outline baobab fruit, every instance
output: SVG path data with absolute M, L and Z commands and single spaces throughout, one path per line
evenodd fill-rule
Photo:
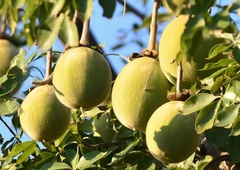
M 196 151 L 198 146 L 200 142 L 200 135 L 196 133 L 195 126 L 195 121 L 197 116 L 197 112 L 191 113 L 184 113 L 183 108 L 184 102 L 180 101 L 171 101 L 164 104 L 157 109 L 150 118 L 147 124 L 146 133 L 146 139 L 147 145 L 151 154 L 157 159 L 165 163 L 177 163 L 185 160 L 189 157 Z
M 59 59 L 56 65 L 54 72 L 53 79 L 53 83 L 56 95 L 61 102 L 65 105 L 71 108 L 79 109 L 80 107 L 87 108 L 93 107 L 99 104 L 104 101 L 110 91 L 112 78 L 110 67 L 107 61 L 102 54 L 90 48 L 84 47 L 78 47 L 76 48 L 72 48 L 66 51 Z
M 114 83 L 112 91 L 112 106 L 115 114 L 118 119 L 122 124 L 128 128 L 145 132 L 148 120 L 152 114 L 159 106 L 168 101 L 167 98 L 167 91 L 171 89 L 170 84 L 163 74 L 159 65 L 158 60 L 151 58 L 147 57 L 143 57 L 134 60 L 127 64 L 121 71 L 117 77 Z
M 54 141 L 61 137 L 68 129 L 70 124 L 71 118 L 71 109 L 63 105 L 57 98 L 54 91 L 53 86 L 49 85 L 45 85 L 37 87 L 28 94 L 19 108 L 18 111 L 21 126 L 23 130 L 28 136 L 34 140 L 39 141 L 49 142 Z

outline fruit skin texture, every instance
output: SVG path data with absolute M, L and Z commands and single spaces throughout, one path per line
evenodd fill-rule
M 19 108 L 18 112 L 19 114 L 21 126 L 26 134 L 31 138 L 37 141 L 41 141 L 50 142 L 56 140 L 62 136 L 67 130 L 70 124 L 71 118 L 71 109 L 63 105 L 57 98 L 54 92 L 53 86 L 49 85 L 43 85 L 36 88 L 28 94 Z
M 55 92 L 59 100 L 65 105 L 69 107 L 78 109 L 82 107 L 86 108 L 93 107 L 101 103 L 107 96 L 109 91 L 110 91 L 112 78 L 110 67 L 107 61 L 104 56 L 92 49 L 85 47 L 78 47 L 67 50 L 60 58 L 57 63 L 54 71 L 53 82 Z
M 136 59 L 127 64 L 121 71 L 117 77 L 113 86 L 112 95 L 112 106 L 115 114 L 119 121 L 125 126 L 131 129 L 135 130 L 139 130 L 145 133 L 146 125 L 148 120 L 152 114 L 159 106 L 168 101 L 167 98 L 167 91 L 171 89 L 170 84 L 163 74 L 157 60 L 152 58 L 146 57 L 141 57 L 143 58 Z
M 196 150 L 199 144 L 200 140 L 200 135 L 196 133 L 195 126 L 195 122 L 197 114 L 196 112 L 188 114 L 182 112 L 183 108 L 184 102 L 180 101 L 171 101 L 164 104 L 157 109 L 153 114 L 149 120 L 146 131 L 146 141 L 150 152 L 154 157 L 160 161 L 167 163 L 177 163 L 183 161 L 192 155 Z
M 200 79 L 204 78 L 212 73 L 211 71 L 196 71 L 199 69 L 203 68 L 206 63 L 210 62 L 215 62 L 220 59 L 218 57 L 210 60 L 206 60 L 209 52 L 212 47 L 217 44 L 223 42 L 223 39 L 219 39 L 214 37 L 213 35 L 208 38 L 202 38 L 201 33 L 201 29 L 192 39 L 193 46 L 188 55 L 184 55 L 182 60 L 183 76 L 183 86 L 189 87 L 194 84 L 199 77 Z M 188 15 L 180 15 L 168 24 L 164 30 L 160 39 L 159 48 L 159 57 L 160 65 L 162 69 L 165 76 L 171 81 L 171 76 L 175 78 L 177 77 L 177 62 L 171 63 L 177 56 L 181 49 L 181 35 L 184 33 L 185 25 L 188 19 Z
M 8 40 L 0 39 L 0 61 L 1 59 L 0 66 L 0 77 L 1 77 L 5 74 L 6 74 L 7 71 L 10 65 L 11 60 L 19 53 L 19 49 L 9 41 Z

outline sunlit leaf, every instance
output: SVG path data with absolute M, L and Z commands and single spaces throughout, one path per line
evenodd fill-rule
M 226 126 L 234 122 L 234 121 L 238 114 L 240 105 L 239 104 L 235 105 L 236 104 L 232 105 L 231 105 L 227 107 L 225 107 L 221 110 L 218 113 L 214 123 L 215 126 L 222 127 Z
M 62 169 L 67 170 L 72 170 L 72 167 L 71 167 L 67 164 L 63 162 L 50 162 L 48 163 L 43 165 L 39 170 L 47 170 L 45 169 L 50 170 L 64 170 Z
M 199 69 L 200 71 L 203 70 L 207 70 L 221 67 L 225 67 L 234 62 L 232 59 L 231 59 L 226 58 L 222 59 L 215 63 L 208 63 L 203 67 L 205 68 Z
M 80 0 L 82 1 L 77 0 L 73 0 L 73 4 L 75 9 L 79 12 L 80 16 L 80 17 L 83 21 L 84 18 L 85 20 L 90 18 L 92 14 L 93 6 L 93 0 Z
M 7 18 L 8 24 L 11 30 L 10 36 L 11 34 L 12 36 L 15 32 L 18 22 L 18 13 L 17 15 L 18 10 L 17 9 L 13 7 L 9 7 L 7 11 Z
M 184 108 L 184 112 L 187 113 L 192 113 L 197 111 L 203 108 L 208 105 L 213 101 L 218 98 L 220 97 L 216 96 L 215 96 L 211 94 L 207 93 L 201 93 L 194 95 L 189 98 L 185 101 Z
M 219 44 L 217 44 L 211 48 L 210 52 L 209 50 L 209 56 L 205 59 L 211 59 L 215 57 L 228 49 L 233 45 L 231 45 L 223 43 Z
M 17 111 L 19 104 L 14 100 L 0 100 L 0 116 L 13 114 L 13 113 Z
M 64 8 L 65 0 L 59 0 L 55 1 L 55 3 L 53 5 L 53 7 L 51 11 L 50 16 L 54 17 L 57 13 L 58 15 L 61 10 L 62 10 L 63 6 Z
M 34 154 L 36 143 L 37 142 L 31 142 L 31 144 L 23 150 L 23 152 L 18 158 L 16 162 L 16 164 L 20 164 L 28 159 L 33 152 Z

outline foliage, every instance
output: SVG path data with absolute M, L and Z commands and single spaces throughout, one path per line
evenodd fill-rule
M 4 116 L 11 117 L 17 135 L 6 125 L 14 136 L 8 140 L 4 140 L 4 136 L 0 135 L 1 152 L 0 157 L 0 169 L 99 169 L 202 169 L 210 165 L 214 168 L 213 162 L 220 157 L 220 153 L 227 154 L 227 161 L 237 165 L 240 161 L 240 117 L 239 113 L 240 101 L 240 78 L 239 74 L 240 68 L 240 36 L 238 32 L 237 23 L 232 19 L 232 15 L 239 15 L 240 3 L 236 1 L 223 5 L 213 0 L 189 0 L 189 7 L 178 8 L 172 13 L 158 13 L 158 23 L 167 22 L 174 16 L 183 13 L 195 16 L 187 22 L 185 31 L 182 37 L 181 53 L 176 57 L 176 61 L 180 62 L 184 54 L 195 48 L 192 37 L 203 27 L 202 36 L 209 36 L 209 30 L 214 29 L 214 33 L 220 37 L 226 39 L 225 43 L 215 45 L 209 52 L 209 58 L 217 58 L 220 53 L 229 57 L 220 60 L 216 63 L 208 63 L 201 70 L 217 69 L 211 76 L 198 81 L 194 86 L 187 90 L 191 92 L 191 97 L 186 100 L 184 107 L 185 112 L 199 112 L 195 124 L 197 132 L 207 139 L 208 146 L 202 142 L 195 154 L 179 164 L 164 164 L 156 160 L 150 153 L 147 147 L 144 133 L 130 130 L 122 125 L 116 118 L 110 102 L 105 107 L 100 106 L 87 109 L 77 109 L 72 111 L 72 122 L 68 131 L 59 139 L 52 143 L 31 141 L 22 141 L 23 132 L 19 123 L 17 112 L 18 107 L 24 99 L 6 96 L 20 84 L 26 81 L 31 75 L 32 68 L 38 68 L 30 65 L 39 59 L 46 56 L 46 51 L 50 49 L 54 42 L 59 36 L 68 47 L 79 46 L 79 35 L 77 26 L 74 22 L 75 11 L 78 11 L 78 16 L 82 19 L 91 18 L 94 0 L 71 1 L 63 0 L 1 0 L 0 5 L 0 16 L 7 20 L 7 38 L 19 46 L 26 45 L 31 48 L 35 44 L 45 52 L 41 53 L 37 51 L 27 57 L 27 51 L 21 48 L 19 54 L 12 59 L 8 72 L 0 78 L 0 120 L 4 123 Z M 106 126 L 116 132 L 111 137 L 111 141 L 105 141 L 96 130 L 96 125 L 100 117 L 105 114 L 109 115 Z M 111 18 L 114 14 L 117 1 L 113 0 L 108 4 L 108 0 L 98 0 L 103 10 L 103 17 Z M 142 19 L 142 25 L 138 26 L 136 31 L 150 25 L 151 17 L 147 16 Z M 52 53 L 55 57 L 54 64 L 62 52 L 54 51 Z M 207 148 L 210 144 L 216 146 L 217 149 Z M 19 72 L 12 72 L 13 68 L 18 68 Z M 125 12 L 136 12 L 129 10 L 122 10 Z M 213 151 L 218 153 L 216 157 Z M 145 4 L 146 0 L 140 2 Z

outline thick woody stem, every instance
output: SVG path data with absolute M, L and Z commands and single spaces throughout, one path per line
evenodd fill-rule
M 149 39 L 148 48 L 149 51 L 156 50 L 156 38 L 158 26 L 157 25 L 157 20 L 158 10 L 160 6 L 160 0 L 154 0 L 154 2 L 152 16 L 150 28 L 150 35 Z
M 79 43 L 84 46 L 90 46 L 89 37 L 89 33 L 90 27 L 89 29 L 90 25 L 90 18 L 86 19 L 83 21 L 83 28 L 81 38 Z
M 52 48 L 51 48 L 47 51 L 46 62 L 46 67 L 45 80 L 49 77 L 52 72 Z

